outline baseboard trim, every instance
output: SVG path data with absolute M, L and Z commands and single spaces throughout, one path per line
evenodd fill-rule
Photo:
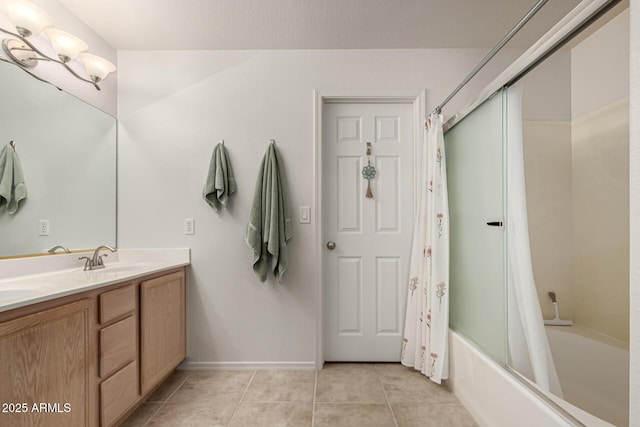
M 315 362 L 193 362 L 185 361 L 176 368 L 180 370 L 277 370 L 316 370 Z

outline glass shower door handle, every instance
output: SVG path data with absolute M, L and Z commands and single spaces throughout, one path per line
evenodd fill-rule
M 493 222 L 488 222 L 486 223 L 488 226 L 503 227 L 503 222 L 501 221 L 491 221 Z

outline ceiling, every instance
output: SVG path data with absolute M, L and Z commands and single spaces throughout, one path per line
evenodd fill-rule
M 226 49 L 360 49 L 383 48 L 486 48 L 494 46 L 526 13 L 536 0 L 107 0 L 59 0 L 117 50 L 195 50 Z M 549 2 L 507 46 L 524 48 L 529 46 L 578 4 L 580 0 L 557 0 Z

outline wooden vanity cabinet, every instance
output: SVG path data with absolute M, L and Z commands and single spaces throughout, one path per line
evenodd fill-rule
M 103 380 L 100 385 L 100 426 L 111 426 L 118 422 L 159 385 L 176 367 L 186 357 L 185 318 L 186 304 L 185 273 L 183 268 L 178 271 L 152 276 L 145 280 L 104 293 L 100 295 L 100 325 L 109 325 L 100 329 L 101 339 L 100 375 Z
M 46 426 L 50 427 L 87 426 L 92 424 L 89 415 L 90 359 L 89 298 L 77 301 L 0 323 L 0 424 L 4 426 Z
M 117 425 L 143 401 L 175 368 L 185 357 L 185 323 L 186 304 L 185 272 L 182 268 L 106 287 L 32 305 L 0 313 L 0 404 L 7 404 L 6 413 L 0 407 L 0 426 L 45 426 L 84 427 Z
M 185 336 L 185 273 L 181 271 L 139 283 L 140 285 L 140 338 L 141 390 L 143 394 L 157 386 L 186 356 Z

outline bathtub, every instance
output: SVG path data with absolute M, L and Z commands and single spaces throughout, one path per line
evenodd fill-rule
M 534 385 L 525 386 L 522 381 L 516 380 L 517 375 L 512 375 L 503 367 L 488 357 L 472 343 L 456 331 L 450 330 L 449 336 L 450 350 L 450 372 L 447 384 L 472 415 L 480 427 L 535 427 L 568 427 L 575 426 L 531 391 Z M 580 409 L 580 408 L 554 396 L 548 397 L 587 427 L 615 427 L 614 425 Z M 558 331 L 552 338 L 562 338 L 566 332 Z
M 628 426 L 629 400 L 629 350 L 625 344 L 577 326 L 564 327 L 554 326 L 545 326 L 546 332 L 565 400 L 616 426 Z

